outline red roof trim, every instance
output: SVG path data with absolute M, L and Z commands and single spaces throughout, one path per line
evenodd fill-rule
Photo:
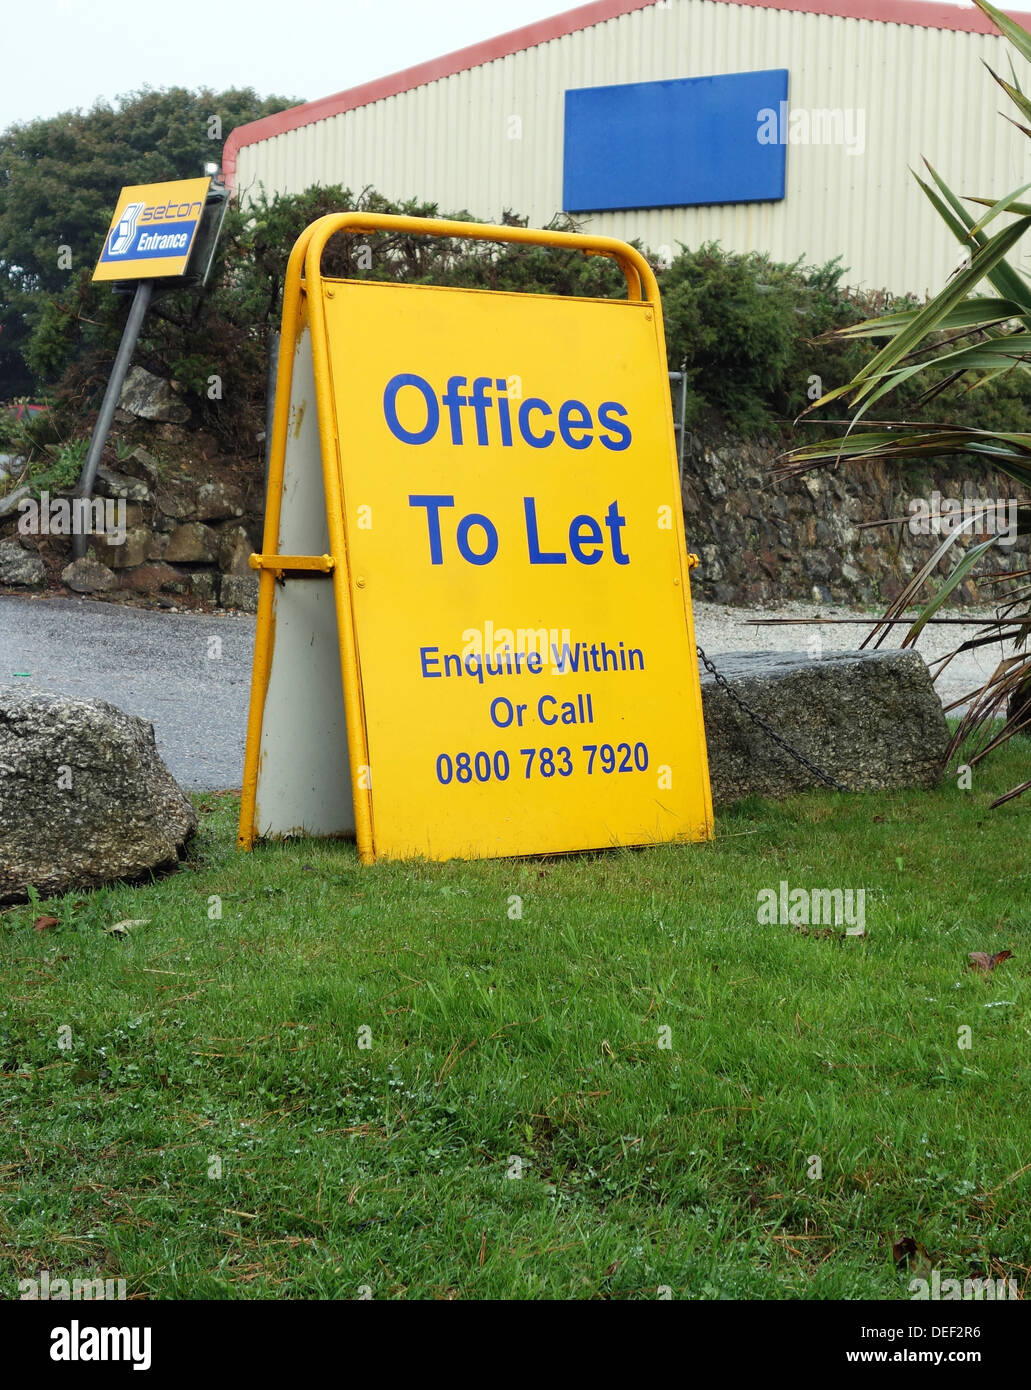
M 354 88 L 259 119 L 234 129 L 226 140 L 223 156 L 223 173 L 227 186 L 234 188 L 238 149 L 398 94 L 654 5 L 656 0 L 595 0 L 589 3 Z M 965 8 L 922 0 L 711 0 L 715 3 L 728 3 L 923 27 L 988 34 L 998 33 L 989 19 L 976 7 Z M 1031 29 L 1031 15 L 1007 11 L 1016 19 Z

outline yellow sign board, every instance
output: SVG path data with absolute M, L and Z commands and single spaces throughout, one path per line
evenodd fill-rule
M 182 276 L 185 272 L 203 211 L 210 183 L 209 177 L 127 187 L 122 189 L 93 277 L 93 281 L 119 281 Z
M 252 560 L 262 577 L 240 840 L 248 848 L 259 834 L 356 832 L 362 859 L 486 857 L 707 839 L 712 835 L 712 814 L 660 305 L 648 263 L 623 242 L 565 234 L 346 213 L 314 224 L 291 261 L 291 274 L 305 284 L 288 285 L 263 555 Z M 402 230 L 567 245 L 615 256 L 628 275 L 629 299 L 600 300 L 326 279 L 319 274 L 320 251 L 333 231 L 398 225 Z M 316 646 L 325 646 L 329 586 L 333 588 L 344 710 L 305 669 Z M 324 483 L 320 500 L 311 485 L 316 413 Z M 346 769 L 352 804 L 328 785 Z

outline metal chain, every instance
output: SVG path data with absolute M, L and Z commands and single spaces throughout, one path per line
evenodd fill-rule
M 838 791 L 847 791 L 848 789 L 790 745 L 767 724 L 765 720 L 747 705 L 730 686 L 727 680 L 707 656 L 701 647 L 697 646 L 696 651 L 705 668 L 712 676 L 716 683 L 729 697 L 768 737 L 791 757 L 810 771 L 825 784 Z

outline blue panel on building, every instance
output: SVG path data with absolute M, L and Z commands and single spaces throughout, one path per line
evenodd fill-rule
M 760 112 L 771 109 L 780 116 L 788 91 L 788 70 L 778 69 L 705 77 L 566 90 L 563 207 L 570 212 L 777 200 L 784 198 L 786 145 L 759 143 Z

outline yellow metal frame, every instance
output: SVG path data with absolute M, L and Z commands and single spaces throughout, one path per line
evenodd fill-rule
M 658 284 L 650 265 L 639 251 L 619 239 L 559 231 L 360 212 L 325 215 L 306 228 L 292 248 L 286 273 L 279 360 L 262 554 L 250 556 L 250 565 L 260 573 L 257 624 L 238 840 L 238 848 L 250 851 L 256 837 L 255 817 L 262 725 L 274 643 L 273 617 L 274 585 L 286 570 L 310 570 L 331 573 L 333 580 L 358 853 L 362 864 L 375 862 L 370 779 L 362 774 L 369 761 L 343 520 L 342 480 L 338 457 L 321 265 L 323 253 L 331 237 L 343 232 L 391 231 L 417 235 L 515 243 L 573 250 L 614 259 L 624 273 L 630 302 L 645 302 L 652 313 L 660 363 L 667 364 Z M 297 340 L 306 315 L 310 325 L 324 485 L 331 555 L 318 557 L 277 556 L 292 379 Z M 678 529 L 684 610 L 692 650 L 694 634 L 687 579 L 692 557 L 687 556 L 682 527 Z M 671 455 L 672 471 L 677 476 L 675 456 Z M 673 429 L 671 407 L 667 424 Z
M 290 571 L 310 571 L 328 573 L 334 569 L 334 561 L 330 555 L 314 556 L 295 556 L 252 554 L 248 562 L 251 568 L 260 571 L 270 569 L 279 576 Z

